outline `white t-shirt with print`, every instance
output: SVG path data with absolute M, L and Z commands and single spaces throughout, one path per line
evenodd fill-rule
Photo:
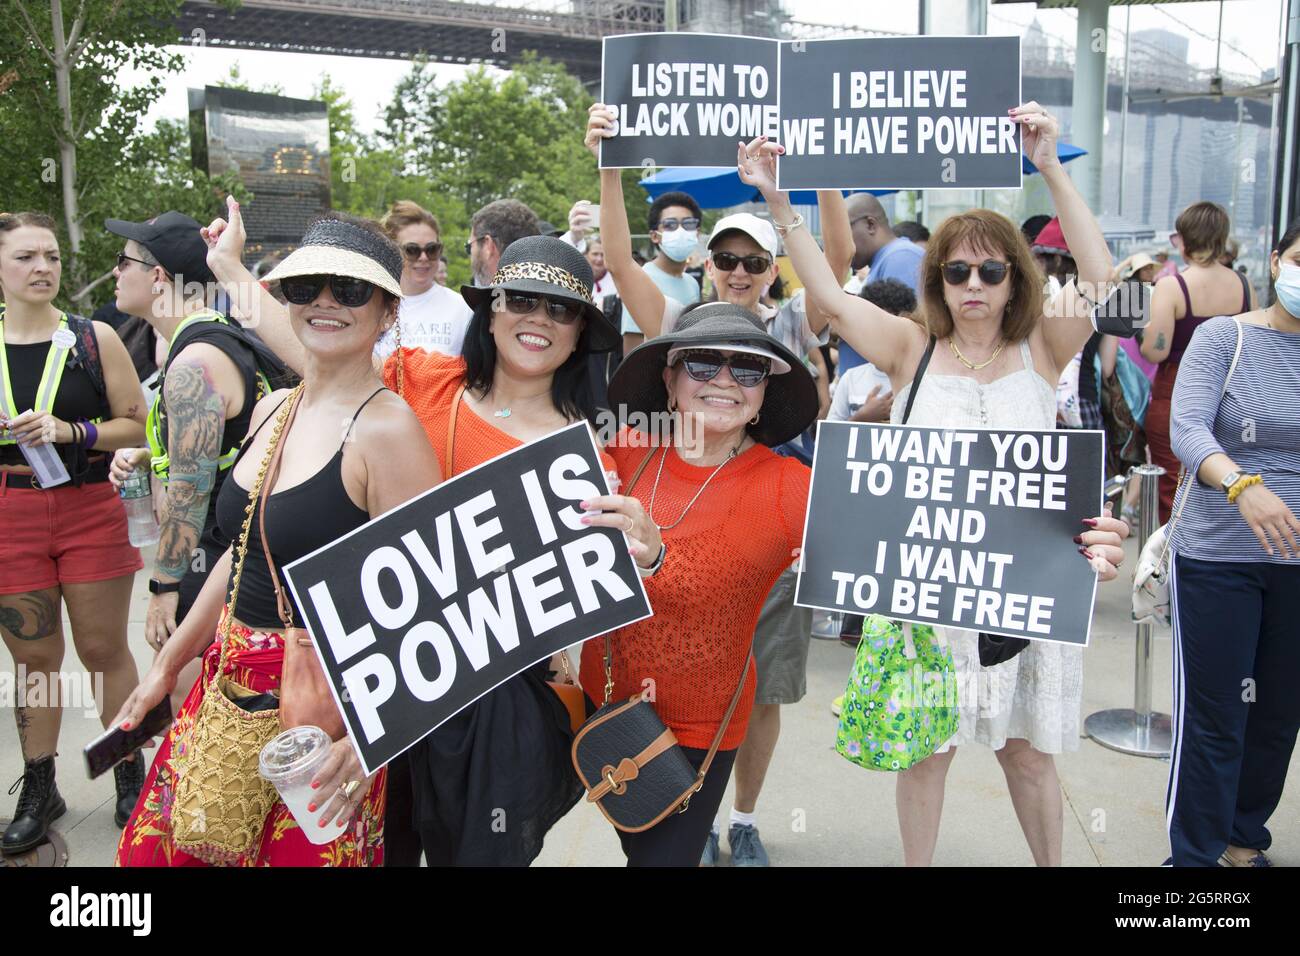
M 403 297 L 399 307 L 399 319 L 401 326 L 401 345 L 456 356 L 460 355 L 472 311 L 460 294 L 436 283 L 424 293 Z M 393 329 L 376 342 L 375 352 L 382 361 L 396 349 L 396 337 Z

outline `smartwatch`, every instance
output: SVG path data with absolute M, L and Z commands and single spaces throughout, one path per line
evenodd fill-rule
M 148 584 L 148 588 L 151 594 L 160 594 L 175 593 L 179 592 L 181 586 L 181 582 L 163 582 L 150 578 Z
M 1233 471 L 1226 474 L 1220 483 L 1221 490 L 1227 495 L 1233 486 L 1243 477 L 1242 473 L 1237 471 Z

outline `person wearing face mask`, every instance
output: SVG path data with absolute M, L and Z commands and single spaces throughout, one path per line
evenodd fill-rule
M 1170 578 L 1174 650 L 1174 740 L 1165 808 L 1173 866 L 1267 866 L 1271 836 L 1265 824 L 1279 804 L 1300 725 L 1300 696 L 1293 690 L 1300 677 L 1300 519 L 1300 259 L 1300 220 L 1294 220 L 1276 245 L 1269 262 L 1277 300 L 1267 308 L 1208 319 L 1196 330 L 1181 362 L 1173 394 L 1172 449 L 1187 470 L 1170 527 L 1173 556 Z
M 26 853 L 44 841 L 50 824 L 67 810 L 54 779 L 62 712 L 59 675 L 65 654 L 63 607 L 70 621 L 74 648 L 87 671 L 102 676 L 101 714 L 113 714 L 137 683 L 137 671 L 126 637 L 134 573 L 143 566 L 139 552 L 129 541 L 126 514 L 108 479 L 108 459 L 114 449 L 142 441 L 145 412 L 141 392 L 128 351 L 108 325 L 66 313 L 53 304 L 60 293 L 62 262 L 55 221 L 38 212 L 0 213 L 0 475 L 0 634 L 20 676 L 14 710 L 23 774 L 9 793 L 19 792 L 16 808 L 0 842 L 3 853 Z M 115 767 L 117 825 L 124 823 L 143 781 L 143 761 L 137 756 Z M 51 450 L 67 476 L 65 481 L 43 485 L 28 456 Z M 50 692 L 37 691 L 42 680 Z
M 162 744 L 116 854 L 118 866 L 195 866 L 210 862 L 209 856 L 176 841 L 182 809 L 172 798 L 199 736 L 194 729 L 208 711 L 201 706 L 220 673 L 250 697 L 280 690 L 287 626 L 303 627 L 303 617 L 283 574 L 285 566 L 433 487 L 442 477 L 436 457 L 412 409 L 381 383 L 372 357 L 376 339 L 396 321 L 403 256 L 377 223 L 331 211 L 310 224 L 299 247 L 268 275 L 286 295 L 290 325 L 304 352 L 302 384 L 268 394 L 255 407 L 249 432 L 218 495 L 217 514 L 224 537 L 235 544 L 223 552 L 192 608 L 113 723 L 129 730 L 174 687 L 185 664 L 203 650 L 203 668 Z M 366 779 L 349 738 L 335 740 L 312 785 L 321 796 L 308 809 L 322 828 L 356 820 L 325 845 L 311 842 L 284 803 L 277 798 L 251 843 L 225 864 L 243 866 L 382 866 L 385 770 Z M 221 787 L 215 799 L 241 799 Z
M 412 201 L 400 200 L 393 204 L 381 223 L 386 233 L 403 253 L 402 290 L 399 321 L 377 344 L 376 353 L 383 360 L 400 344 L 451 355 L 459 355 L 471 313 L 461 297 L 438 282 L 437 277 L 443 250 L 438 222 L 434 215 Z

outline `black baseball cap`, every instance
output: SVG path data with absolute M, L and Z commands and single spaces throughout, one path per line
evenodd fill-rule
M 216 280 L 207 264 L 207 247 L 200 234 L 200 225 L 198 221 L 173 209 L 143 223 L 136 223 L 115 219 L 105 219 L 105 227 L 109 232 L 134 241 L 144 247 L 171 276 L 182 276 L 183 282 L 212 283 Z

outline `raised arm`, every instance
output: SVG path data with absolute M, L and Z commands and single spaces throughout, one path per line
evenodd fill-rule
M 301 376 L 305 366 L 305 353 L 291 326 L 287 307 L 264 289 L 243 264 L 242 257 L 246 236 L 238 203 L 232 195 L 227 197 L 228 220 L 219 218 L 199 231 L 208 246 L 207 264 L 230 299 L 232 316 L 246 327 L 254 329 L 265 344 L 288 366 Z
M 1066 242 L 1075 260 L 1078 271 L 1075 281 L 1066 285 L 1047 307 L 1039 328 L 1059 374 L 1080 350 L 1093 332 L 1091 314 L 1096 305 L 1106 299 L 1114 267 L 1100 225 L 1060 163 L 1057 153 L 1058 121 L 1036 102 L 1031 101 L 1010 111 L 1011 117 L 1022 125 L 1022 145 L 1025 153 L 1039 170 L 1048 186 Z
M 844 198 L 840 190 L 822 190 L 817 192 L 825 257 L 841 286 L 850 273 L 854 249 L 851 227 Z M 812 331 L 820 335 L 830 322 L 830 317 L 817 308 L 810 306 L 806 310 L 807 321 Z
M 869 361 L 894 379 L 900 377 L 904 368 L 910 370 L 926 339 L 924 331 L 912 321 L 888 313 L 862 298 L 846 294 L 826 257 L 805 227 L 786 231 L 785 247 L 798 276 L 805 287 L 809 314 L 816 310 L 829 318 L 832 330 Z M 761 137 L 738 150 L 738 168 L 742 180 L 758 188 L 768 203 L 775 225 L 788 226 L 795 218 L 786 193 L 777 189 L 775 183 L 775 157 L 782 148 Z
M 622 304 L 648 339 L 660 335 L 667 300 L 654 282 L 633 258 L 630 227 L 627 218 L 620 169 L 601 169 L 600 173 L 601 191 L 601 237 L 603 242 L 606 267 L 613 276 Z M 612 136 L 615 114 L 599 102 L 589 107 L 589 120 L 585 140 L 587 147 L 598 156 L 600 139 Z

